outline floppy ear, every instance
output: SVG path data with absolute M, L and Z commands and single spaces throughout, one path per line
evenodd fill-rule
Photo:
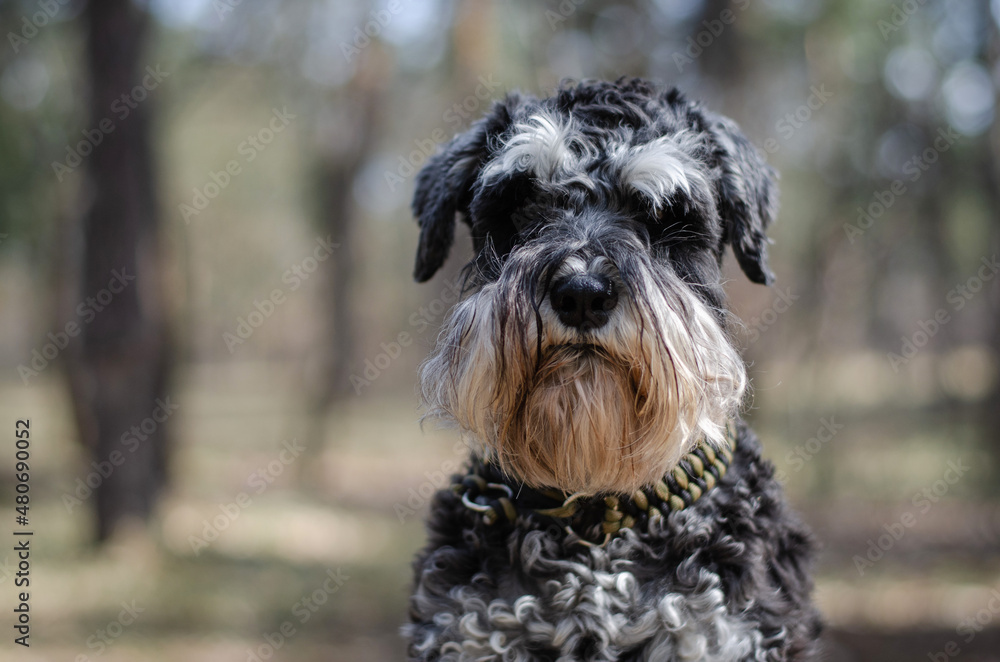
M 724 240 L 730 244 L 743 271 L 752 282 L 768 285 L 773 282 L 773 274 L 768 270 L 767 239 L 765 231 L 777 215 L 778 205 L 777 172 L 766 163 L 760 151 L 744 136 L 735 122 L 722 116 L 707 114 L 716 148 L 717 165 L 721 172 L 716 184 L 718 207 L 724 229 Z
M 454 240 L 456 213 L 460 212 L 468 219 L 472 189 L 489 152 L 489 138 L 499 134 L 511 122 L 508 107 L 517 103 L 517 95 L 510 95 L 505 101 L 495 103 L 488 115 L 477 121 L 464 133 L 456 136 L 428 161 L 417 176 L 412 208 L 421 229 L 413 277 L 419 282 L 427 281 L 436 273 L 446 259 Z

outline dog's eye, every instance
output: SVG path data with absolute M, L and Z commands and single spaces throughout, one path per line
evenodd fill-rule
M 523 229 L 532 227 L 535 223 L 530 212 L 524 204 L 534 195 L 534 186 L 528 176 L 518 174 L 487 188 L 477 190 L 470 205 L 473 238 L 477 250 L 482 250 L 486 244 L 487 237 L 491 241 L 493 250 L 501 257 L 522 239 Z
M 697 216 L 686 210 L 680 205 L 665 205 L 656 212 L 650 212 L 647 227 L 652 244 L 669 246 L 688 241 L 696 241 L 704 235 L 699 229 L 699 220 Z
M 541 224 L 540 215 L 537 209 L 532 208 L 532 206 L 525 206 L 514 211 L 510 218 L 510 222 L 518 236 L 523 240 L 529 238 L 534 235 Z
M 662 205 L 655 209 L 650 203 L 646 216 L 647 224 L 651 240 L 655 243 L 663 240 L 669 236 L 669 231 L 676 223 L 675 210 L 668 205 Z

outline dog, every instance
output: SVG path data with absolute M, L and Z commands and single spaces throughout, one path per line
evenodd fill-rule
M 426 416 L 456 425 L 471 447 L 470 469 L 434 496 L 428 520 L 429 543 L 414 562 L 415 578 L 405 635 L 411 661 L 806 661 L 819 655 L 820 618 L 811 601 L 813 537 L 789 508 L 756 436 L 738 416 L 747 388 L 746 368 L 732 338 L 735 324 L 726 306 L 720 270 L 727 244 L 750 281 L 770 285 L 766 229 L 777 213 L 776 174 L 733 121 L 706 110 L 677 91 L 640 80 L 564 82 L 549 99 L 511 93 L 428 160 L 417 177 L 412 207 L 421 229 L 414 278 L 427 282 L 450 253 L 458 217 L 470 227 L 475 256 L 464 270 L 464 295 L 445 318 L 436 347 L 419 371 Z

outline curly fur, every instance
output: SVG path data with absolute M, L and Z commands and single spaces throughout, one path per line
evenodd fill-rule
M 643 533 L 626 530 L 603 549 L 578 545 L 553 519 L 523 514 L 512 524 L 488 527 L 449 490 L 437 493 L 428 522 L 430 542 L 414 563 L 416 585 L 410 605 L 411 624 L 405 627 L 411 660 L 527 662 L 544 661 L 611 662 L 668 660 L 785 661 L 813 659 L 818 653 L 819 616 L 808 600 L 812 588 L 809 572 L 810 536 L 785 505 L 770 464 L 760 459 L 758 439 L 741 423 L 732 467 L 718 485 L 690 508 L 670 514 Z

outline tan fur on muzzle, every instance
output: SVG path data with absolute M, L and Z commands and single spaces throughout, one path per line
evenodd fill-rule
M 658 480 L 704 437 L 717 446 L 725 445 L 724 423 L 740 406 L 746 380 L 743 362 L 710 311 L 683 286 L 646 290 L 650 297 L 641 305 L 626 299 L 607 326 L 593 335 L 593 344 L 575 345 L 572 334 L 543 306 L 540 351 L 533 308 L 493 283 L 456 305 L 442 329 L 437 348 L 421 368 L 421 383 L 428 416 L 454 421 L 478 453 L 497 462 L 512 478 L 534 487 L 552 487 L 572 493 L 628 493 Z

